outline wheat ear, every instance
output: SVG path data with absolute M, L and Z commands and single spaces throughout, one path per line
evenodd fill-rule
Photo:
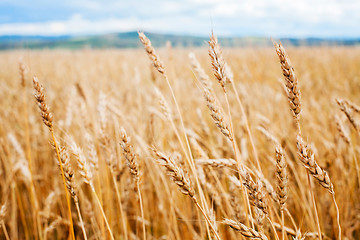
M 156 147 L 153 147 L 153 151 L 156 157 L 166 169 L 168 174 L 172 179 L 178 186 L 180 191 L 184 194 L 189 196 L 193 201 L 203 215 L 205 219 L 209 225 L 215 236 L 218 240 L 220 240 L 220 238 L 216 230 L 216 228 L 211 221 L 209 217 L 204 210 L 200 205 L 195 195 L 195 192 L 190 181 L 190 180 L 185 174 L 183 170 L 174 160 L 158 150 Z
M 154 66 L 161 74 L 164 74 L 165 72 L 164 66 L 159 57 L 156 53 L 155 50 L 152 45 L 150 40 L 147 38 L 143 32 L 138 32 L 139 38 L 143 45 L 146 51 Z
M 123 150 L 123 154 L 127 162 L 128 168 L 129 166 L 130 171 L 134 178 L 137 186 L 137 189 L 139 197 L 139 201 L 141 213 L 142 220 L 143 234 L 143 239 L 146 239 L 146 231 L 144 213 L 142 198 L 139 181 L 140 173 L 139 166 L 137 162 L 136 155 L 130 142 L 130 139 L 127 134 L 124 128 L 120 128 L 121 140 L 121 144 L 120 144 Z
M 327 172 L 321 168 L 318 164 L 315 159 L 314 154 L 311 149 L 304 141 L 300 135 L 298 135 L 297 138 L 297 143 L 298 155 L 304 166 L 310 173 L 321 185 L 323 187 L 329 191 L 332 195 L 334 193 L 333 186 L 333 185 Z
M 216 168 L 222 168 L 226 167 L 227 168 L 235 167 L 237 166 L 237 162 L 233 159 L 228 159 L 222 158 L 220 159 L 195 159 L 197 165 L 210 166 Z
M 276 191 L 281 208 L 283 209 L 288 196 L 287 195 L 287 191 L 288 175 L 286 169 L 286 163 L 283 149 L 279 146 L 277 146 L 275 151 L 276 163 L 276 168 L 277 186 Z
M 353 115 L 352 111 L 358 112 L 359 113 L 358 109 L 359 107 L 353 103 L 347 100 L 337 99 L 336 99 L 341 111 L 344 113 L 358 134 L 360 133 L 360 126 L 358 122 L 355 119 Z M 358 177 L 359 187 L 360 185 L 360 172 L 357 158 L 355 152 L 354 146 L 351 141 L 351 139 L 345 130 L 338 116 L 336 114 L 335 116 L 335 121 L 337 128 L 338 131 L 341 137 L 347 144 L 351 145 L 354 158 L 354 160 L 356 171 Z M 351 108 L 352 110 L 351 112 L 350 110 Z
M 360 113 L 360 106 L 359 106 L 351 101 L 347 99 L 344 99 L 344 101 L 351 109 L 357 113 Z
M 281 43 L 274 43 L 275 49 L 280 61 L 281 67 L 285 81 L 285 85 L 287 90 L 288 100 L 289 100 L 290 108 L 293 114 L 298 130 L 300 131 L 299 121 L 301 110 L 300 91 L 298 87 L 298 82 L 294 69 L 286 52 Z
M 34 97 L 35 97 L 37 103 L 40 110 L 40 114 L 45 125 L 51 130 L 52 130 L 53 126 L 53 117 L 48 106 L 46 102 L 46 98 L 43 92 L 43 88 L 39 83 L 38 78 L 35 76 L 33 79 L 33 84 L 35 91 Z
M 229 219 L 224 219 L 223 223 L 229 226 L 233 229 L 240 232 L 242 235 L 248 238 L 253 239 L 258 239 L 267 240 L 268 238 L 263 234 L 259 232 L 252 228 L 248 227 L 245 225 L 239 222 Z
M 345 129 L 343 124 L 338 115 L 336 115 L 335 114 L 334 119 L 336 126 L 337 130 L 339 133 L 341 138 L 349 145 L 351 144 L 351 140 L 348 134 Z
M 196 75 L 198 79 L 206 90 L 211 91 L 212 91 L 212 84 L 210 80 L 208 75 L 205 72 L 198 61 L 194 53 L 190 52 L 189 57 L 192 68 Z
M 243 184 L 247 189 L 251 200 L 251 204 L 256 207 L 259 211 L 260 212 L 257 213 L 262 214 L 266 217 L 270 224 L 274 232 L 276 240 L 277 239 L 278 240 L 278 238 L 276 230 L 274 225 L 269 216 L 268 207 L 265 197 L 265 193 L 263 184 L 261 180 L 257 180 L 256 182 L 252 179 L 250 175 L 242 165 L 239 169 L 239 175 L 241 178 Z M 234 178 L 230 178 L 235 184 L 237 179 L 234 181 Z
M 336 99 L 337 104 L 339 105 L 340 109 L 346 116 L 351 124 L 357 132 L 359 135 L 360 131 L 360 126 L 358 122 L 355 119 L 353 115 L 352 111 L 350 111 L 350 107 L 347 105 L 345 100 L 341 99 Z
M 280 204 L 281 214 L 282 237 L 283 240 L 285 239 L 284 216 L 284 211 L 285 203 L 287 199 L 288 195 L 287 194 L 287 189 L 288 177 L 286 167 L 286 163 L 283 149 L 279 146 L 277 146 L 275 151 L 276 163 L 276 168 L 277 186 L 276 191 L 278 199 Z
M 263 191 L 263 186 L 260 181 L 255 182 L 247 171 L 246 171 L 244 167 L 242 166 L 239 170 L 239 174 L 241 177 L 242 183 L 246 188 L 248 190 L 252 205 L 253 205 L 263 211 L 263 212 L 266 216 L 268 214 L 268 210 L 267 205 L 265 201 L 265 195 Z M 238 179 L 235 177 L 231 177 L 230 180 L 236 184 Z
M 154 89 L 155 91 L 156 97 L 157 95 L 158 100 L 161 110 L 161 111 L 167 120 L 172 121 L 173 119 L 173 115 L 169 106 L 168 103 L 163 95 L 158 88 L 155 87 Z
M 208 107 L 210 111 L 210 114 L 214 121 L 216 125 L 224 135 L 225 136 L 231 141 L 233 140 L 233 135 L 228 120 L 227 120 L 223 111 L 215 97 L 212 92 L 208 91 L 209 90 L 204 90 L 204 96 Z
M 351 146 L 353 157 L 353 161 L 354 161 L 356 173 L 358 178 L 358 183 L 360 187 L 360 171 L 357 157 L 355 153 L 355 149 L 350 137 L 348 133 L 345 129 L 340 119 L 336 114 L 335 117 L 335 121 L 337 129 L 342 139 L 350 146 Z
M 231 77 L 230 79 L 228 67 L 225 62 L 222 53 L 220 46 L 219 46 L 217 37 L 212 33 L 209 42 L 209 56 L 210 56 L 214 74 L 216 78 L 225 92 L 226 92 L 226 88 L 225 87 L 226 83 L 231 82 Z

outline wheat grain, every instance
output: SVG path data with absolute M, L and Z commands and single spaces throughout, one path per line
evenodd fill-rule
M 195 159 L 196 164 L 200 165 L 209 166 L 217 168 L 230 167 L 234 167 L 238 164 L 237 163 L 234 159 Z
M 284 154 L 283 149 L 279 146 L 277 147 L 276 148 L 276 168 L 277 186 L 276 190 L 279 202 L 282 209 L 283 209 L 288 196 L 287 193 L 287 189 L 288 177 L 286 167 L 286 163 Z

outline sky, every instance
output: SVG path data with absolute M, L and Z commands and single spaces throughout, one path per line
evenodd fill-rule
M 182 34 L 204 36 L 208 36 L 212 29 L 218 36 L 246 36 L 303 37 L 360 38 L 360 0 L 174 0 L 79 0 L 0 0 L 0 35 L 41 35 L 48 36 L 71 35 L 87 35 L 141 30 L 161 33 Z

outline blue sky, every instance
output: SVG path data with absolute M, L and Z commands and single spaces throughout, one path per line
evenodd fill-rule
M 171 0 L 117 0 L 32 0 L 0 0 L 0 35 L 11 35 L 15 34 L 32 35 L 76 35 L 106 33 L 141 30 L 165 33 L 200 35 L 207 36 L 213 27 L 215 32 L 219 35 L 228 36 L 261 36 L 284 37 L 360 37 L 360 0 L 354 0 L 179 0 L 175 1 Z

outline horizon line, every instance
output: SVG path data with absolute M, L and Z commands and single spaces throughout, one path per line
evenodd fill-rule
M 291 35 L 285 36 L 287 35 L 277 36 L 268 36 L 264 34 L 263 35 L 257 34 L 246 34 L 242 35 L 236 34 L 221 34 L 216 37 L 224 39 L 229 38 L 267 38 L 272 39 L 270 38 L 285 39 L 320 39 L 343 40 L 349 40 L 360 39 L 360 35 L 358 36 L 318 36 L 314 35 L 302 36 Z M 49 38 L 72 37 L 89 37 L 96 36 L 117 34 L 136 33 L 139 31 L 137 30 L 132 30 L 130 31 L 122 31 L 98 33 L 82 33 L 76 34 L 72 33 L 66 34 L 40 34 L 42 33 L 34 34 L 0 34 L 0 37 L 44 37 Z M 181 33 L 168 32 L 148 31 L 143 31 L 144 33 L 162 35 L 188 37 L 206 38 L 209 36 L 203 34 Z

